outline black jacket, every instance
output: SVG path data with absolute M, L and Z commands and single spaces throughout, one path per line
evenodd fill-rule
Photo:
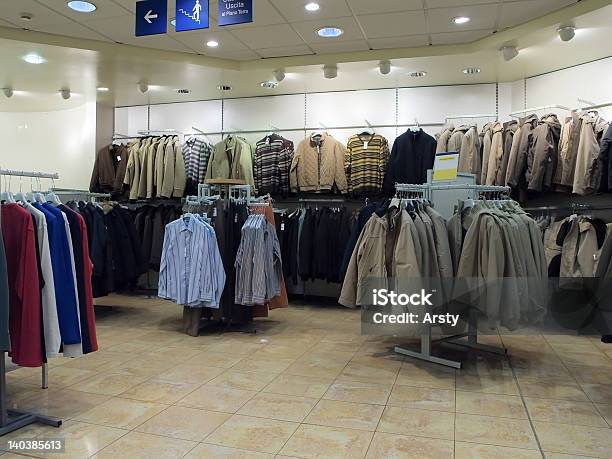
M 612 191 L 612 163 L 610 160 L 610 156 L 612 153 L 612 123 L 608 128 L 601 141 L 601 147 L 599 156 L 601 175 L 601 180 L 599 190 L 602 192 Z
M 386 173 L 383 184 L 383 190 L 386 195 L 393 195 L 395 192 L 395 183 L 420 184 L 427 182 L 427 170 L 433 168 L 437 143 L 435 139 L 421 129 L 416 132 L 408 131 L 398 137 L 394 142 Z

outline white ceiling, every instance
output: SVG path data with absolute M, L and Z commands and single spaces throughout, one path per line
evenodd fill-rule
M 134 37 L 134 22 L 135 0 L 92 0 L 98 7 L 91 15 L 75 12 L 66 7 L 66 0 L 0 0 L 0 25 L 74 37 L 126 44 L 171 51 L 201 54 L 235 60 L 241 60 L 400 48 L 429 45 L 469 43 L 507 28 L 515 26 L 577 2 L 579 0 L 317 0 L 321 7 L 318 12 L 307 12 L 303 6 L 310 0 L 254 0 L 254 23 L 219 27 L 216 20 L 218 4 L 217 0 L 210 0 L 211 26 L 208 30 L 176 33 L 170 23 L 167 34 L 147 37 Z M 341 27 L 345 33 L 338 39 L 321 38 L 315 33 L 318 28 L 331 25 Z M 468 16 L 472 21 L 462 25 L 453 24 L 451 20 L 455 16 Z M 168 18 L 174 18 L 175 0 L 168 0 Z M 208 48 L 204 43 L 213 38 L 221 44 L 215 49 Z M 27 23 L 20 19 L 20 13 L 32 13 L 33 19 Z

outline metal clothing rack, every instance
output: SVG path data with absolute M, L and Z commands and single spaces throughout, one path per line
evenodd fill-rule
M 530 108 L 526 108 L 522 110 L 518 110 L 510 113 L 510 116 L 514 118 L 519 118 L 519 117 L 531 112 L 537 112 L 545 110 L 562 110 L 570 112 L 573 110 L 568 107 L 561 105 L 554 104 L 552 105 L 547 105 L 538 107 Z
M 468 318 L 468 332 L 443 338 L 436 340 L 432 340 L 431 327 L 426 327 L 420 338 L 420 351 L 415 351 L 398 346 L 393 349 L 396 353 L 454 368 L 461 369 L 462 362 L 445 359 L 431 354 L 432 343 L 446 343 L 464 347 L 504 355 L 508 354 L 506 349 L 477 343 L 477 318 L 476 313 L 471 311 Z M 431 200 L 431 190 L 468 190 L 472 199 L 477 199 L 483 194 L 509 192 L 509 187 L 473 185 L 471 184 L 439 185 L 428 183 L 423 185 L 401 184 L 395 184 L 397 197 L 407 194 L 417 198 Z M 430 203 L 435 207 L 435 201 Z
M 38 423 L 58 427 L 62 424 L 62 420 L 52 417 L 28 412 L 21 410 L 8 409 L 8 405 L 6 395 L 6 351 L 0 352 L 0 436 L 14 431 L 31 424 Z M 59 179 L 59 173 L 54 173 L 32 172 L 4 169 L 0 169 L 0 176 L 14 176 L 36 178 Z M 47 363 L 43 363 L 42 370 L 42 389 L 48 388 L 48 370 Z
M 53 187 L 50 191 L 58 195 L 76 195 L 94 199 L 98 198 L 103 199 L 110 199 L 112 194 L 107 193 L 103 193 L 91 192 L 87 190 L 77 189 L 61 188 L 57 188 Z

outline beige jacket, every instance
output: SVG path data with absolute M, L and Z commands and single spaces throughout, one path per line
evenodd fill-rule
M 505 179 L 507 172 L 510 154 L 514 136 L 518 128 L 518 122 L 514 120 L 502 124 L 504 128 L 503 143 L 503 155 L 500 167 L 498 169 L 497 175 L 495 181 L 495 185 L 503 186 L 505 183 Z
M 530 135 L 538 120 L 537 116 L 533 114 L 519 120 L 519 127 L 514 136 L 511 149 L 505 181 L 507 186 L 517 187 L 522 178 L 523 180 L 527 164 L 527 158 L 530 141 Z
M 291 164 L 290 175 L 290 185 L 293 192 L 303 191 L 328 192 L 332 190 L 335 185 L 340 193 L 346 193 L 348 189 L 344 166 L 346 148 L 329 134 L 323 133 L 320 138 L 312 136 L 301 141 L 296 150 Z
M 488 167 L 484 184 L 489 185 L 494 185 L 496 181 L 498 171 L 501 166 L 501 164 L 503 157 L 503 125 L 499 122 L 495 122 L 491 127 L 492 135 L 491 146 L 489 154 Z
M 129 200 L 137 200 L 139 196 L 139 187 L 141 179 L 141 174 L 145 174 L 145 169 L 143 168 L 144 158 L 153 139 L 148 138 L 135 143 L 126 169 L 126 175 L 124 179 L 125 184 L 129 185 Z
M 481 169 L 482 167 L 480 153 L 480 140 L 478 132 L 475 126 L 471 126 L 466 132 L 461 141 L 458 170 L 459 172 L 463 172 L 475 174 L 477 183 L 479 183 L 481 174 Z
M 528 188 L 531 190 L 540 191 L 551 187 L 554 174 L 558 158 L 558 146 L 561 127 L 556 115 L 550 114 L 544 116 L 532 133 L 532 138 L 529 146 L 527 164 L 528 164 L 527 173 Z
M 252 148 L 245 140 L 235 136 L 231 136 L 215 145 L 207 166 L 206 179 L 237 179 L 244 180 L 254 188 Z
M 572 192 L 581 195 L 591 194 L 598 188 L 601 172 L 599 158 L 600 149 L 599 140 L 608 126 L 607 122 L 599 116 L 593 116 L 587 113 L 581 116 L 582 122 L 579 144 L 577 152 L 576 164 Z
M 492 139 L 492 123 L 487 123 L 483 128 L 481 135 L 482 149 L 482 170 L 480 179 L 480 183 L 483 184 L 486 182 L 486 178 L 488 170 L 488 166 L 491 149 Z
M 178 138 L 169 138 L 163 145 L 158 148 L 155 166 L 155 172 L 157 192 L 158 196 L 167 198 L 174 197 L 183 197 L 186 183 L 186 176 L 184 160 Z
M 136 199 L 137 189 L 136 185 L 136 191 L 134 191 L 134 197 L 132 197 L 133 187 L 133 183 L 135 182 L 137 158 L 138 152 L 140 148 L 140 140 L 137 140 L 127 146 L 130 151 L 126 167 L 126 171 L 123 180 L 123 184 L 127 185 L 128 191 L 128 199 Z
M 442 131 L 439 135 L 437 141 L 436 153 L 447 152 L 451 150 L 448 149 L 449 141 L 453 133 L 454 129 L 454 125 L 450 125 Z
M 459 152 L 461 149 L 462 142 L 466 132 L 469 130 L 469 126 L 461 125 L 454 129 L 448 141 L 447 151 L 452 152 Z

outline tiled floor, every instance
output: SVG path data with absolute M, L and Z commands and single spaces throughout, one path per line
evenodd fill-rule
M 256 320 L 257 335 L 208 333 L 196 338 L 181 333 L 181 309 L 175 305 L 155 299 L 115 296 L 103 300 L 115 306 L 112 311 L 98 311 L 97 324 L 100 352 L 78 359 L 54 359 L 50 364 L 50 389 L 40 390 L 40 370 L 21 369 L 8 373 L 9 397 L 13 406 L 61 417 L 65 422 L 60 429 L 34 425 L 12 434 L 7 438 L 66 437 L 66 453 L 48 457 L 145 458 L 416 458 L 420 459 L 469 458 L 612 458 L 612 348 L 593 338 L 565 336 L 486 336 L 488 344 L 503 344 L 509 349 L 510 358 L 479 353 L 461 354 L 446 346 L 444 354 L 465 361 L 465 369 L 455 370 L 401 357 L 392 352 L 394 340 L 360 336 L 359 312 L 332 306 L 306 306 L 298 302 L 288 309 L 272 311 L 269 318 Z

